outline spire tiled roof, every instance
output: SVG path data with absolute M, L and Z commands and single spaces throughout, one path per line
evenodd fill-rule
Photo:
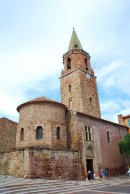
M 68 50 L 69 51 L 76 48 L 78 49 L 82 49 L 82 46 L 76 33 L 75 29 L 73 27 L 73 30 L 70 42 Z

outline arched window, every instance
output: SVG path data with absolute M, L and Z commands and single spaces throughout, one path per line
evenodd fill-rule
M 67 69 L 71 69 L 71 60 L 69 56 L 67 59 Z
M 56 135 L 57 139 L 60 139 L 60 127 L 57 127 L 56 131 Z
M 85 65 L 87 72 L 88 70 L 87 58 L 85 58 Z
M 36 139 L 41 140 L 39 139 L 43 139 L 43 128 L 40 126 L 38 126 L 36 130 Z
M 23 141 L 24 139 L 24 128 L 21 128 L 20 133 L 20 141 Z

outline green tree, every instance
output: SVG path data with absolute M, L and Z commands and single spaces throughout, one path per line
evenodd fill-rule
M 127 134 L 123 137 L 125 138 L 118 143 L 118 144 L 120 151 L 121 155 L 122 153 L 127 159 L 130 155 L 130 134 Z

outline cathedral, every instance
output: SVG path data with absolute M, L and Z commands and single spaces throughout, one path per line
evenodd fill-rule
M 88 169 L 95 172 L 98 177 L 99 171 L 102 167 L 109 169 L 109 172 L 113 172 L 122 173 L 123 166 L 125 166 L 125 160 L 120 154 L 118 146 L 118 142 L 122 139 L 127 132 L 128 128 L 124 125 L 108 121 L 101 118 L 97 86 L 95 73 L 91 66 L 90 55 L 83 49 L 75 30 L 74 28 L 73 30 L 68 50 L 63 56 L 63 68 L 61 72 L 60 80 L 61 102 L 54 101 L 43 96 L 24 103 L 18 106 L 17 110 L 19 113 L 19 124 L 6 118 L 0 118 L 0 131 L 1 135 L 0 140 L 0 174 L 7 174 L 20 177 L 29 178 L 67 179 L 72 180 L 85 180 Z

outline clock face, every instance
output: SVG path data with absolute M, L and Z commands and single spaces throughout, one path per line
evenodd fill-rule
M 86 76 L 89 80 L 91 76 L 87 73 Z

